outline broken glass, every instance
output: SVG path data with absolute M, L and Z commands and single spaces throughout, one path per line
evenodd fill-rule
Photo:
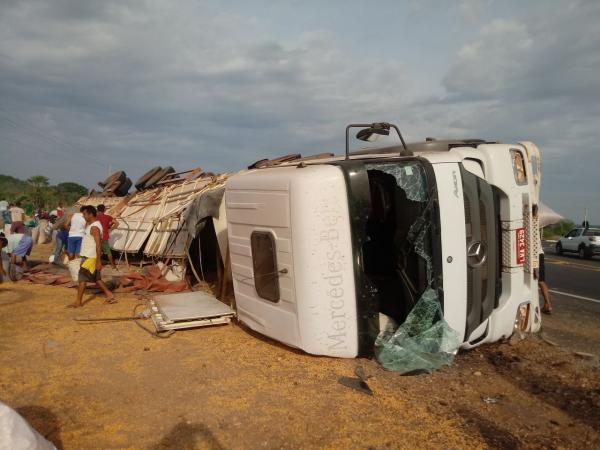
M 421 163 L 417 161 L 408 161 L 401 164 L 384 164 L 372 165 L 366 164 L 367 168 L 373 168 L 392 175 L 396 180 L 397 185 L 404 190 L 408 199 L 414 201 L 425 202 L 428 198 L 428 192 L 424 170 Z
M 429 373 L 445 365 L 451 365 L 460 345 L 460 338 L 458 333 L 450 327 L 444 319 L 437 293 L 432 288 L 428 287 L 412 309 L 404 323 L 394 329 L 390 327 L 382 331 L 377 338 L 375 344 L 375 351 L 377 359 L 387 370 L 399 371 L 403 374 Z

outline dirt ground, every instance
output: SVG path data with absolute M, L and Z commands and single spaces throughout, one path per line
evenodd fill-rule
M 513 345 L 504 343 L 459 353 L 454 364 L 433 374 L 407 377 L 383 370 L 375 361 L 363 359 L 347 360 L 313 356 L 285 347 L 234 324 L 179 332 L 166 339 L 156 339 L 130 321 L 95 324 L 78 323 L 74 318 L 130 315 L 140 299 L 130 294 L 120 294 L 116 305 L 102 305 L 102 298 L 88 295 L 89 301 L 80 311 L 64 308 L 75 297 L 74 289 L 37 285 L 23 281 L 0 284 L 0 399 L 19 411 L 31 424 L 59 448 L 179 448 L 283 448 L 600 448 L 600 372 L 597 359 L 585 359 L 534 336 Z M 340 376 L 353 376 L 356 366 L 363 366 L 374 394 L 370 396 L 338 384 Z M 36 246 L 33 257 L 46 255 L 49 249 Z

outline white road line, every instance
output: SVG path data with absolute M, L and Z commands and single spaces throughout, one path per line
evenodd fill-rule
M 600 300 L 582 296 L 577 295 L 563 292 L 551 289 L 549 289 L 549 292 L 556 294 L 562 295 L 575 298 L 578 299 L 592 302 L 600 304 Z

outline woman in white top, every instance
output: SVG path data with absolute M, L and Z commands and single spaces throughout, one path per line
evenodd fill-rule
M 101 259 L 102 254 L 101 247 L 102 225 L 96 218 L 96 208 L 90 205 L 87 205 L 82 208 L 82 213 L 86 223 L 82 240 L 80 252 L 81 258 L 81 264 L 78 276 L 78 288 L 77 297 L 75 303 L 70 306 L 75 308 L 83 306 L 83 295 L 89 283 L 94 283 L 89 287 L 98 287 L 103 291 L 106 296 L 106 303 L 116 303 L 113 293 L 108 289 L 106 285 L 101 279 L 101 272 L 102 268 Z

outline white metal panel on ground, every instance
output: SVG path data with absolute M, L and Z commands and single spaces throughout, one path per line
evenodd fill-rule
M 199 291 L 195 292 L 187 292 L 172 294 L 157 295 L 151 301 L 152 319 L 158 331 L 199 327 L 213 325 L 228 323 L 235 314 L 233 310 L 227 305 L 216 299 L 213 295 L 206 292 Z

